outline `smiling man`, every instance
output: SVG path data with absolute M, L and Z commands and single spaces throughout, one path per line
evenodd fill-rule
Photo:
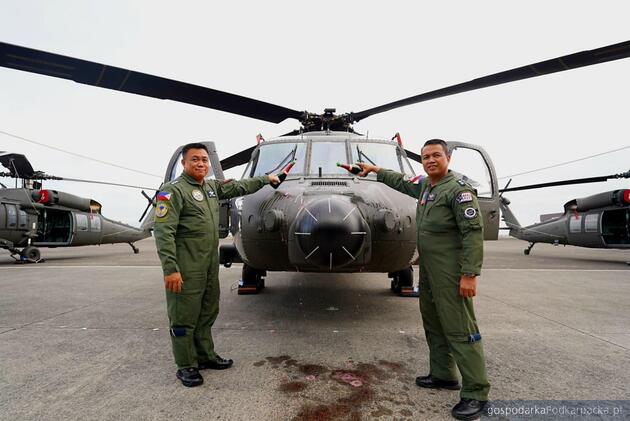
M 222 358 L 215 353 L 211 330 L 219 311 L 219 269 L 218 246 L 219 200 L 241 196 L 253 193 L 270 183 L 279 184 L 280 180 L 273 174 L 236 181 L 224 182 L 206 179 L 209 169 L 209 158 L 206 146 L 200 143 L 191 143 L 182 148 L 182 163 L 184 170 L 181 176 L 163 186 L 157 196 L 154 233 L 163 271 L 173 355 L 178 368 L 176 375 L 184 386 L 193 387 L 204 383 L 199 369 L 226 369 L 232 366 L 233 360 Z
M 480 273 L 483 259 L 483 237 L 482 220 L 474 189 L 463 180 L 456 177 L 448 168 L 451 158 L 446 141 L 433 139 L 426 142 L 421 150 L 422 165 L 428 177 L 416 184 L 406 181 L 403 174 L 362 163 L 360 176 L 365 176 L 371 172 L 377 172 L 377 180 L 398 191 L 418 199 L 416 219 L 420 280 L 420 308 L 426 337 L 430 352 L 430 370 L 428 375 L 416 378 L 416 384 L 422 388 L 460 390 L 456 367 L 462 375 L 461 400 L 451 411 L 455 418 L 466 420 L 478 418 L 486 405 L 490 386 L 487 379 L 483 347 L 474 312 L 472 297 L 476 295 L 477 277 Z

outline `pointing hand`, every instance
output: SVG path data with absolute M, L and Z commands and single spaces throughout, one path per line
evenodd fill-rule
M 358 175 L 358 176 L 362 177 L 366 177 L 369 173 L 373 172 L 377 173 L 380 169 L 379 167 L 366 163 L 357 163 L 356 165 L 360 166 L 362 170 Z

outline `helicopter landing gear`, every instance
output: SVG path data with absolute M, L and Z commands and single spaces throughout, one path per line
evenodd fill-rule
M 238 294 L 241 295 L 253 294 L 257 294 L 265 287 L 265 283 L 264 276 L 266 276 L 266 271 L 256 269 L 251 267 L 246 264 L 243 264 L 242 274 L 242 278 L 239 282 L 238 287 Z
M 388 276 L 392 278 L 391 283 L 391 290 L 395 293 L 401 296 L 410 297 L 419 297 L 419 292 L 414 288 L 413 281 L 413 270 L 411 266 L 400 271 L 389 273 Z
M 524 254 L 526 255 L 529 255 L 531 250 L 535 244 L 534 242 L 533 242 L 529 244 L 528 248 L 524 250 Z
M 139 254 L 139 250 L 140 251 L 134 244 L 130 242 L 129 244 L 128 242 L 129 245 L 132 249 L 134 254 Z
M 39 249 L 33 246 L 26 246 L 19 254 L 20 258 L 17 261 L 21 263 L 36 263 L 43 262 L 43 259 L 41 259 L 41 255 Z

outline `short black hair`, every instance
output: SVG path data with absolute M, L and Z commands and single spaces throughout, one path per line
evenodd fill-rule
M 444 140 L 435 138 L 436 139 L 431 139 L 426 141 L 422 147 L 421 150 L 425 147 L 429 145 L 441 145 L 447 156 L 450 155 L 448 145 Z
M 189 149 L 202 149 L 206 151 L 209 155 L 209 152 L 205 144 L 199 143 L 190 143 L 185 145 L 184 145 L 181 152 L 182 152 L 182 158 L 184 158 Z

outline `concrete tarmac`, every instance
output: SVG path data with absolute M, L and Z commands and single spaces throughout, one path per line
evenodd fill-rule
M 427 348 L 416 299 L 392 296 L 386 274 L 326 274 L 268 273 L 265 290 L 256 296 L 238 296 L 234 290 L 242 267 L 221 268 L 221 312 L 213 331 L 219 354 L 236 360 L 233 369 L 222 371 L 202 371 L 206 382 L 199 388 L 184 388 L 176 378 L 171 354 L 161 271 L 152 238 L 138 243 L 142 253 L 134 255 L 126 244 L 68 249 L 42 249 L 45 264 L 17 265 L 4 252 L 0 256 L 0 420 L 124 419 L 206 420 L 393 420 L 450 419 L 450 409 L 458 400 L 458 392 L 425 390 L 414 386 L 415 376 L 428 374 Z M 524 241 L 505 239 L 486 243 L 486 256 L 475 305 L 486 353 L 492 400 L 533 399 L 630 399 L 630 275 L 630 252 L 536 245 L 530 256 L 523 256 Z

